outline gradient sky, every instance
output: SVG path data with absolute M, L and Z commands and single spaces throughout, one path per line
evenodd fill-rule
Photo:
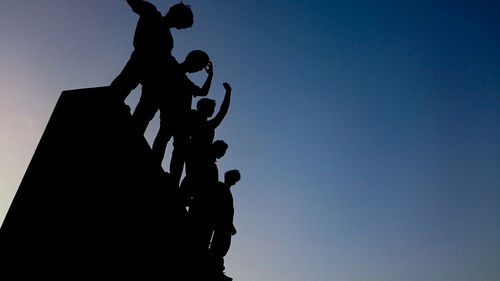
M 226 140 L 230 145 L 227 156 L 219 162 L 219 170 L 240 169 L 244 178 L 234 189 L 236 212 L 235 224 L 238 230 L 226 261 L 228 274 L 241 281 L 269 280 L 274 281 L 334 280 L 339 281 L 500 281 L 500 5 L 498 1 L 309 1 L 289 0 L 262 1 L 188 0 L 196 17 L 193 29 L 173 32 L 175 43 L 173 53 L 180 61 L 192 49 L 204 49 L 213 59 L 215 75 L 210 96 L 220 102 L 223 96 L 222 82 L 227 81 L 233 86 L 233 99 L 228 115 L 218 130 L 215 138 Z M 62 90 L 108 85 L 121 70 L 131 53 L 133 33 L 137 19 L 124 0 L 0 0 L 0 223 L 2 221 Z M 175 1 L 151 1 L 164 13 Z M 157 116 L 146 133 L 149 141 L 153 139 L 158 126 Z M 139 94 L 137 89 L 126 101 L 134 108 Z M 203 73 L 191 76 L 198 83 L 206 77 Z

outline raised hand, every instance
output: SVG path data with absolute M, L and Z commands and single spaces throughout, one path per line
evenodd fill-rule
M 210 60 L 205 68 L 205 70 L 209 75 L 213 75 L 213 66 L 211 61 Z
M 230 92 L 231 90 L 231 86 L 226 82 L 223 83 L 223 87 L 224 87 L 226 91 Z

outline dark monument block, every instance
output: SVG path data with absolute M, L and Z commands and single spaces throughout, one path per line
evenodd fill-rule
M 151 149 L 142 135 L 135 131 L 128 106 L 115 100 L 108 87 L 66 91 L 62 93 L 17 192 L 0 231 L 0 252 L 5 268 L 17 274 L 36 272 L 37 276 L 68 280 L 75 276 L 123 277 L 151 275 L 155 276 L 170 275 L 181 268 L 176 263 L 182 248 L 182 224 L 185 211 L 180 204 L 176 189 L 168 184 L 168 177 L 159 166 L 153 164 Z

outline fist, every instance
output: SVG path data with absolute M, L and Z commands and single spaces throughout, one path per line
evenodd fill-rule
M 231 86 L 226 82 L 224 82 L 223 84 L 223 88 L 224 87 L 226 91 L 231 91 Z

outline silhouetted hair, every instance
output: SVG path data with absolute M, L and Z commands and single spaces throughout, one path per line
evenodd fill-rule
M 228 147 L 228 144 L 222 140 L 216 140 L 215 142 L 214 140 L 212 147 L 214 154 L 216 158 L 220 158 L 224 156 L 226 151 Z
M 203 68 L 207 66 L 210 60 L 208 55 L 203 51 L 199 50 L 192 50 L 186 57 L 184 62 L 183 62 L 188 68 L 189 72 L 194 72 L 202 70 Z
M 215 100 L 207 98 L 201 98 L 197 103 L 196 107 L 199 112 L 209 112 L 214 110 L 216 104 Z
M 234 169 L 236 170 L 231 170 L 227 171 L 224 175 L 224 182 L 229 184 L 232 185 L 233 185 L 238 182 L 241 178 L 241 176 L 239 170 Z
M 180 29 L 185 28 L 191 27 L 193 24 L 193 14 L 190 6 L 185 4 L 181 2 L 172 6 L 171 6 L 169 10 L 165 16 L 169 18 L 169 21 L 173 23 L 175 27 Z

